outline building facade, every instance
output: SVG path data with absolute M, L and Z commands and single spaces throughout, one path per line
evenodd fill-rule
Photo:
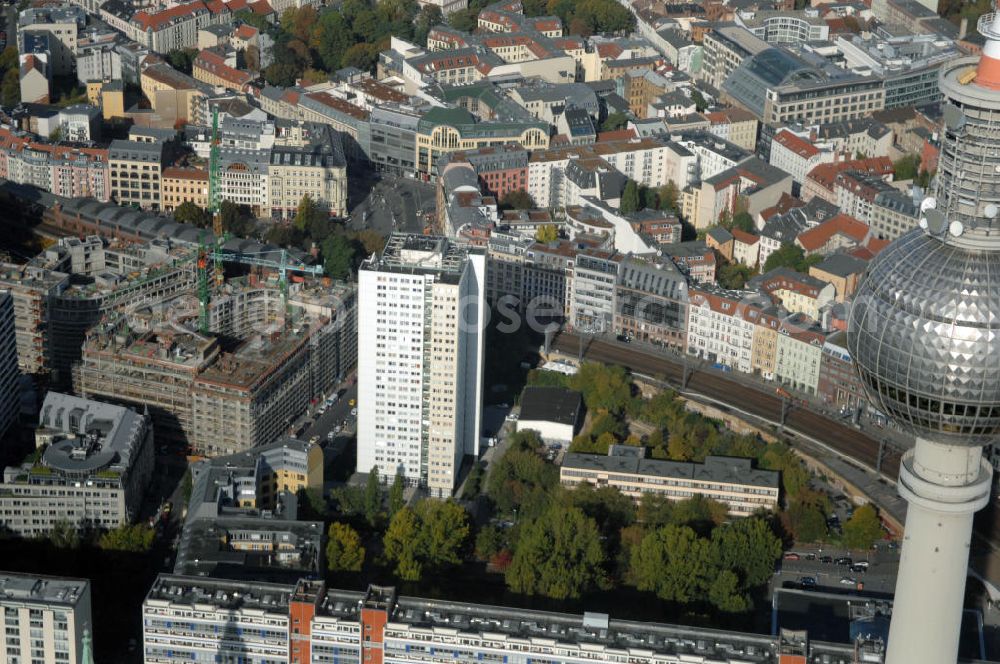
M 401 474 L 408 483 L 427 487 L 434 496 L 449 496 L 456 488 L 463 455 L 478 454 L 482 405 L 486 259 L 484 250 L 459 247 L 443 237 L 392 234 L 382 255 L 366 261 L 359 271 L 358 366 L 358 468 L 366 472 L 376 467 L 385 479 Z
M 0 652 L 0 661 L 4 664 L 86 664 L 93 661 L 91 636 L 93 625 L 90 582 L 85 579 L 39 576 L 0 571 L 0 613 L 4 617 L 5 639 Z

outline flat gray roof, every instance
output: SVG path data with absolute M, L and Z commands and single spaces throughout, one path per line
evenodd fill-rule
M 563 468 L 586 470 L 634 475 L 737 484 L 774 488 L 778 488 L 780 474 L 776 471 L 753 469 L 752 460 L 747 458 L 708 456 L 703 464 L 652 459 L 638 458 L 632 456 L 567 453 L 562 464 Z

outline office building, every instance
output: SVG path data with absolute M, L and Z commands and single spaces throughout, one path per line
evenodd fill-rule
M 696 495 L 723 503 L 732 516 L 748 516 L 760 510 L 772 510 L 777 509 L 780 485 L 778 472 L 754 469 L 751 459 L 708 456 L 703 463 L 679 462 L 645 458 L 645 448 L 613 445 L 607 455 L 572 453 L 566 454 L 560 467 L 560 481 L 564 486 L 573 487 L 585 482 L 597 486 L 611 486 L 638 501 L 645 492 L 675 500 L 688 499 Z
M 192 490 L 175 561 L 174 574 L 268 580 L 282 579 L 289 580 L 322 573 L 323 522 L 299 521 L 299 493 L 306 491 L 323 492 L 323 450 L 317 445 L 290 438 L 282 438 L 273 443 L 235 454 L 199 461 L 191 466 Z
M 364 473 L 376 466 L 384 479 L 401 474 L 408 483 L 427 487 L 434 496 L 449 496 L 456 487 L 464 454 L 478 455 L 481 417 L 485 323 L 485 250 L 457 245 L 444 237 L 392 234 L 382 254 L 364 262 L 359 271 L 358 364 L 358 469 Z
M 45 536 L 57 523 L 66 522 L 78 528 L 111 529 L 137 520 L 145 491 L 152 475 L 154 452 L 152 417 L 132 409 L 50 391 L 43 402 L 36 434 L 37 460 L 6 468 L 0 486 L 0 526 L 24 537 Z
M 23 574 L 0 571 L 0 612 L 4 617 L 5 639 L 0 651 L 0 664 L 86 664 L 91 646 L 92 612 L 90 584 L 88 580 Z

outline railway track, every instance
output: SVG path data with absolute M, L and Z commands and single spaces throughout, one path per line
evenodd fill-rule
M 799 407 L 792 407 L 786 418 L 786 426 L 818 440 L 844 457 L 876 469 L 880 443 L 863 432 L 829 419 L 818 413 Z M 775 393 L 753 388 L 742 382 L 726 378 L 725 374 L 694 370 L 689 375 L 686 391 L 693 392 L 738 408 L 765 420 L 776 422 L 780 419 L 781 400 Z M 660 378 L 680 389 L 684 371 L 683 363 L 671 356 L 654 353 L 635 346 L 625 346 L 594 339 L 585 342 L 584 358 L 609 364 L 618 364 L 636 373 Z M 975 519 L 975 532 L 992 550 L 989 555 L 995 559 L 991 564 L 996 571 L 996 578 L 1000 578 L 1000 511 L 994 499 Z M 898 476 L 901 451 L 886 445 L 880 468 L 881 474 L 894 481 Z M 553 340 L 552 348 L 574 357 L 579 354 L 580 337 L 563 332 Z

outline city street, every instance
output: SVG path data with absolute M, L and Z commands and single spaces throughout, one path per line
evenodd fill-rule
M 435 211 L 435 191 L 433 185 L 415 179 L 386 176 L 379 179 L 362 181 L 358 184 L 359 190 L 351 192 L 353 200 L 359 201 L 352 210 L 348 222 L 349 227 L 354 230 L 371 229 L 385 235 L 395 231 L 422 233 L 425 223 L 425 215 Z

